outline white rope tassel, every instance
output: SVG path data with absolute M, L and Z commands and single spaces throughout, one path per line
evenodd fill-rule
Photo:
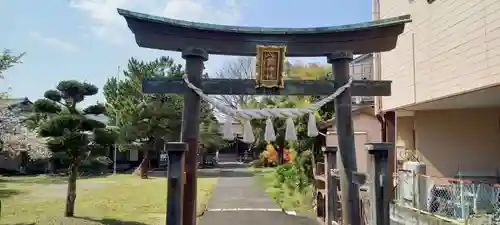
M 243 130 L 243 142 L 247 143 L 251 143 L 255 142 L 255 139 L 252 128 L 250 121 L 251 120 L 246 120 L 244 121 Z
M 232 130 L 232 124 L 233 120 L 231 116 L 227 116 L 226 119 L 225 123 L 223 127 L 223 139 L 228 140 L 233 140 L 234 138 L 234 136 Z
M 317 136 L 319 132 L 317 128 L 316 122 L 316 118 L 314 114 L 315 113 L 309 113 L 308 124 L 308 131 L 307 133 L 309 137 L 315 137 Z
M 269 142 L 270 141 L 275 141 L 276 139 L 275 131 L 273 125 L 271 118 L 267 118 L 266 123 L 264 138 L 265 140 Z
M 288 117 L 286 121 L 286 127 L 285 136 L 285 140 L 289 141 L 296 140 L 297 140 L 297 134 L 293 120 L 293 118 L 292 117 Z

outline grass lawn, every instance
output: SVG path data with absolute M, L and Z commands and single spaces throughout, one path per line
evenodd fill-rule
M 277 201 L 281 208 L 288 210 L 294 210 L 301 213 L 313 213 L 312 204 L 312 189 L 304 191 L 304 193 L 292 190 L 284 185 L 276 182 L 275 168 L 256 168 L 258 169 L 253 169 L 257 174 L 256 178 L 258 182 L 271 197 Z
M 116 175 L 107 177 L 83 179 L 77 180 L 77 197 L 75 211 L 75 218 L 63 218 L 67 185 L 61 179 L 44 176 L 30 177 L 0 178 L 0 198 L 2 202 L 2 215 L 0 219 L 0 224 L 19 225 L 37 224 L 44 225 L 56 224 L 61 225 L 86 225 L 90 224 L 95 225 L 104 224 L 109 225 L 118 224 L 139 225 L 146 224 L 150 225 L 165 224 L 166 198 L 166 178 L 152 178 L 143 180 L 135 176 L 129 175 Z M 203 211 L 216 182 L 216 178 L 198 178 L 198 210 Z

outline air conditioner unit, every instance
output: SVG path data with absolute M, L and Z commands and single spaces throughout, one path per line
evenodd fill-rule
M 426 174 L 426 164 L 419 162 L 408 161 L 403 163 L 403 168 L 400 172 L 398 178 L 399 176 L 398 187 L 399 185 L 398 199 L 403 203 L 409 206 L 424 210 L 426 208 L 427 202 L 428 192 L 427 179 L 419 174 Z
M 357 104 L 361 104 L 362 103 L 362 99 L 361 96 L 356 96 L 355 99 L 355 103 Z

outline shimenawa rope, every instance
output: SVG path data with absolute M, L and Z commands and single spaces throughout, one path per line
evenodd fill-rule
M 276 137 L 272 124 L 271 118 L 275 117 L 282 118 L 287 118 L 286 125 L 285 140 L 297 140 L 296 132 L 293 121 L 293 118 L 309 113 L 308 130 L 308 136 L 313 137 L 318 135 L 318 131 L 316 125 L 315 117 L 313 113 L 326 104 L 330 102 L 340 95 L 346 89 L 350 87 L 352 83 L 352 76 L 346 84 L 338 88 L 335 92 L 323 99 L 306 107 L 300 108 L 274 108 L 252 109 L 234 109 L 222 104 L 215 99 L 207 95 L 200 89 L 190 82 L 186 73 L 183 77 L 184 83 L 204 100 L 208 102 L 221 112 L 227 115 L 226 121 L 223 128 L 223 137 L 230 140 L 234 139 L 232 128 L 232 119 L 236 119 L 243 120 L 243 141 L 247 143 L 253 143 L 255 140 L 250 122 L 253 119 L 262 119 L 267 118 L 266 124 L 265 137 L 265 141 L 274 141 Z

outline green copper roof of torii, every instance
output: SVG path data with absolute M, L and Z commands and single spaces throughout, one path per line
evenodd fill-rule
M 183 51 L 189 49 L 201 49 L 209 54 L 222 55 L 256 56 L 256 45 L 287 45 L 287 57 L 308 57 L 325 56 L 334 52 L 343 51 L 360 54 L 389 51 L 395 48 L 398 37 L 404 30 L 405 24 L 412 20 L 409 15 L 369 22 L 338 26 L 303 28 L 279 28 L 230 26 L 186 21 L 160 17 L 121 9 L 117 12 L 124 17 L 133 34 L 137 44 L 141 47 L 171 51 Z
M 243 33 L 254 34 L 309 34 L 330 33 L 350 31 L 361 29 L 381 27 L 395 25 L 403 23 L 411 22 L 411 18 L 410 15 L 406 15 L 395 17 L 369 22 L 351 24 L 345 25 L 321 27 L 299 28 L 284 28 L 262 27 L 236 26 L 223 25 L 204 23 L 173 19 L 136 12 L 118 8 L 117 10 L 119 14 L 125 17 L 162 24 L 166 24 L 179 27 L 211 31 L 213 31 Z

